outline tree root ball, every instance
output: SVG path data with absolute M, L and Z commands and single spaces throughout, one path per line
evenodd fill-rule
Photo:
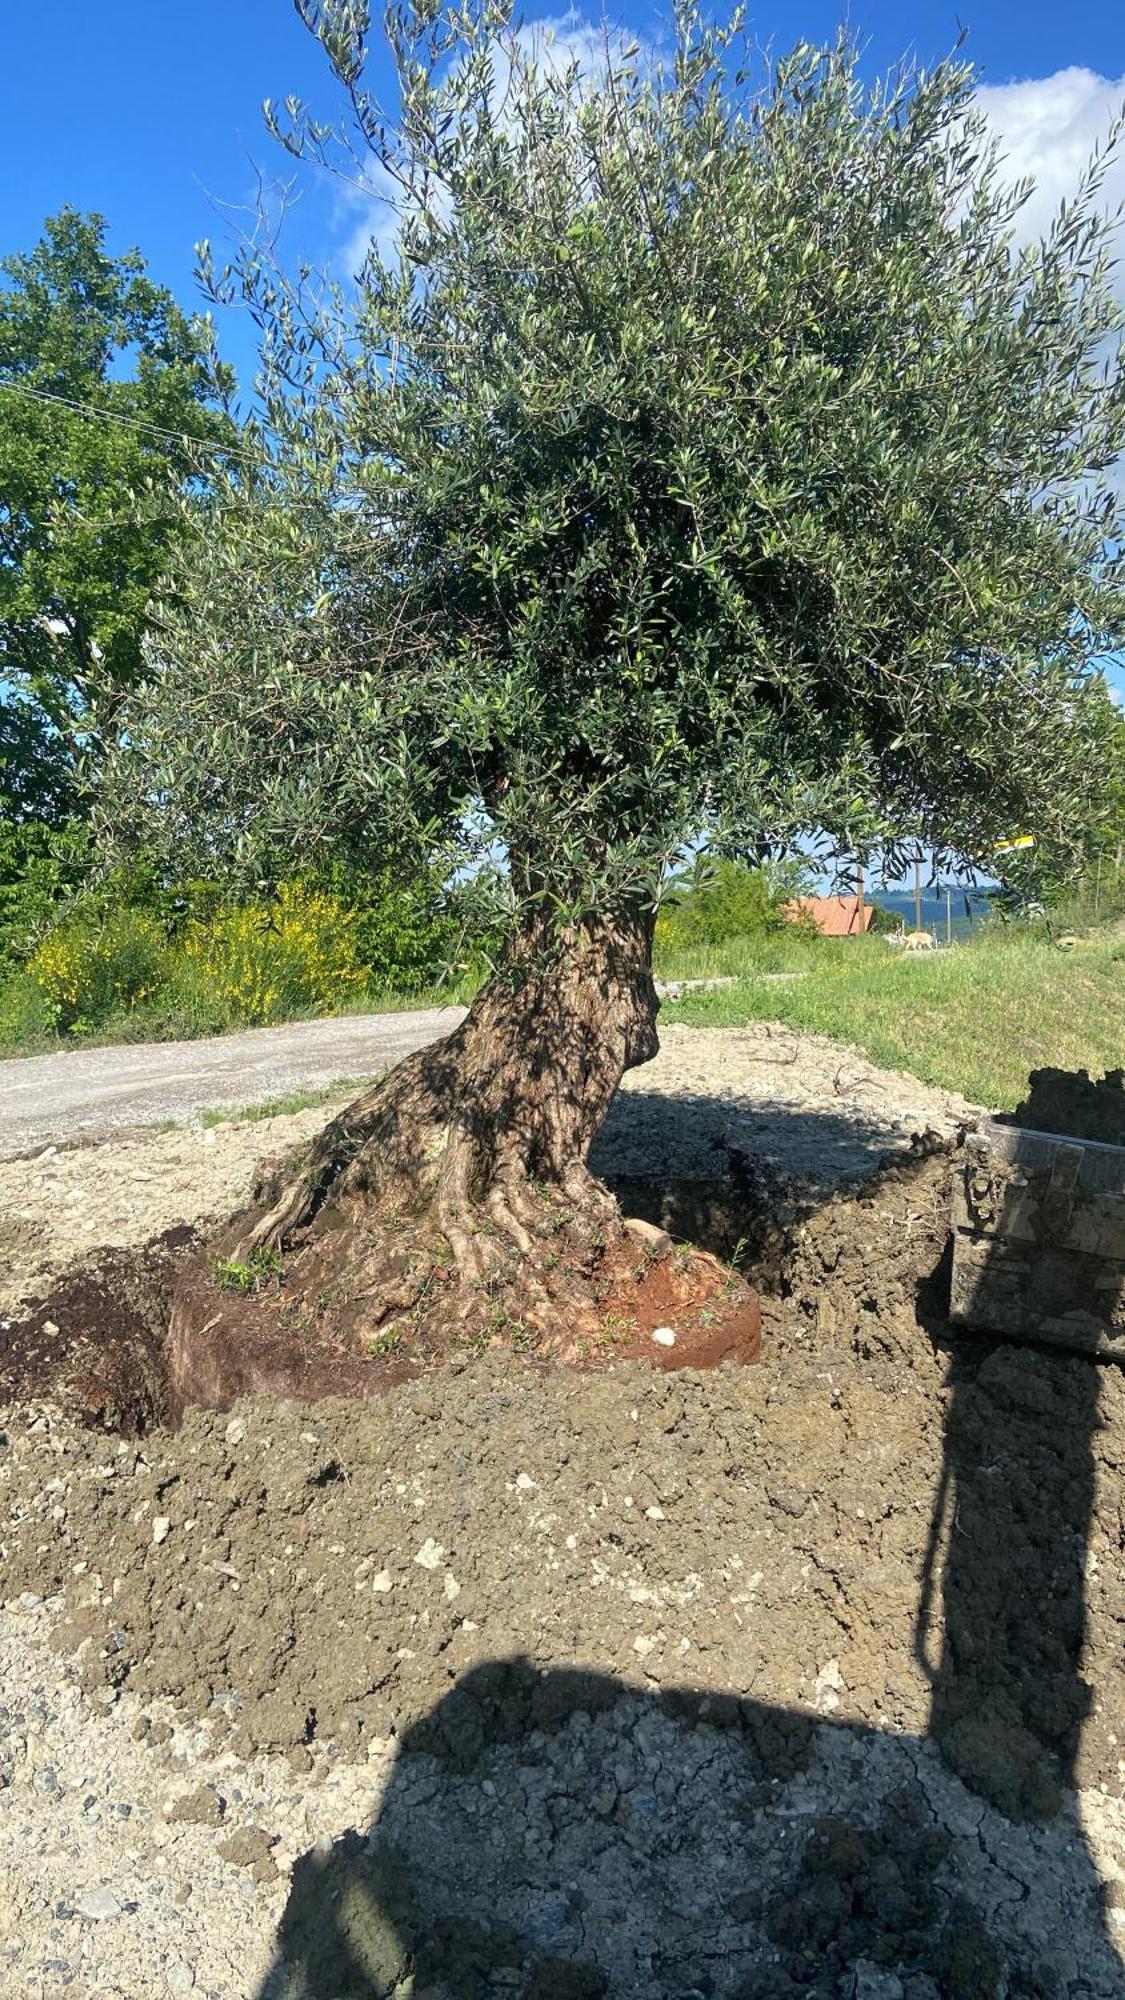
M 705 1253 L 624 1221 L 614 1199 L 585 1162 L 624 1072 L 655 1055 L 657 1001 L 651 973 L 652 911 L 636 910 L 576 927 L 564 942 L 533 927 L 516 937 L 503 965 L 450 1036 L 407 1059 L 328 1124 L 306 1153 L 264 1175 L 254 1205 L 189 1265 L 176 1292 L 167 1347 L 172 1405 L 225 1406 L 240 1394 L 263 1390 L 299 1397 L 370 1393 L 453 1355 L 501 1344 L 519 1354 L 597 1364 L 613 1357 L 644 1357 L 663 1367 L 756 1359 L 759 1335 L 756 1300 L 738 1277 Z M 651 1332 L 671 1325 L 676 1341 L 656 1344 Z
M 759 1357 L 761 1318 L 758 1296 L 720 1261 L 691 1246 L 646 1244 L 617 1219 L 583 1242 L 569 1221 L 538 1236 L 534 1257 L 513 1251 L 508 1272 L 467 1287 L 450 1256 L 427 1240 L 427 1231 L 400 1218 L 365 1237 L 345 1225 L 296 1238 L 283 1253 L 238 1257 L 213 1247 L 195 1256 L 178 1285 L 167 1349 L 170 1408 L 174 1418 L 192 1404 L 224 1410 L 242 1395 L 265 1392 L 309 1401 L 330 1395 L 368 1396 L 457 1358 L 499 1348 L 526 1359 L 557 1360 L 595 1369 L 630 1359 L 663 1370 L 755 1362 Z M 670 1328 L 671 1342 L 652 1338 Z

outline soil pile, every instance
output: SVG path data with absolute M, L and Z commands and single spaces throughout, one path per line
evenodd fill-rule
M 857 1188 L 799 1174 L 783 1186 L 720 1112 L 693 1154 L 691 1092 L 650 1124 L 670 1140 L 658 1163 L 721 1231 L 737 1231 L 764 1295 L 762 1363 L 660 1373 L 614 1356 L 599 1370 L 562 1369 L 491 1349 L 369 1402 L 242 1400 L 226 1415 L 190 1409 L 180 1430 L 125 1438 L 25 1402 L 4 1415 L 0 1454 L 1 1721 L 0 1818 L 16 1991 L 148 1995 L 152 1990 L 269 2000 L 331 1995 L 678 2000 L 1120 2000 L 1125 1870 L 1125 1373 L 1073 1357 L 952 1335 L 946 1322 L 948 1189 L 955 1139 L 918 1140 Z M 672 1197 L 652 1180 L 653 1213 Z M 1080 1822 L 1063 1795 L 1082 1790 Z
M 1030 1072 L 1028 1094 L 1012 1115 L 1011 1123 L 1035 1130 L 1125 1147 L 1125 1070 L 1108 1071 L 1101 1079 L 1092 1079 L 1086 1069 L 1073 1072 L 1047 1067 Z
M 245 1402 L 229 1418 L 189 1410 L 180 1434 L 98 1447 L 64 1423 L 14 1414 L 1 1464 L 5 1588 L 63 1597 L 59 1643 L 80 1650 L 86 1682 L 170 1697 L 248 1752 L 261 1745 L 352 1755 L 428 1713 L 464 1671 L 514 1652 L 541 1666 L 584 1658 L 655 1688 L 692 1682 L 735 1704 L 768 1688 L 773 1703 L 815 1706 L 829 1686 L 839 1712 L 873 1725 L 921 1729 L 933 1706 L 935 1664 L 952 1643 L 949 1598 L 930 1601 L 923 1635 L 914 1614 L 946 1557 L 951 1514 L 959 1517 L 958 1644 L 981 1668 L 967 1683 L 1012 1733 L 1008 1809 L 1033 1801 L 1071 1761 L 1079 1720 L 1086 1779 L 1121 1788 L 1117 1667 L 1125 1614 L 1120 1466 L 1125 1455 L 1125 1384 L 1119 1374 L 1028 1352 L 966 1344 L 954 1360 L 926 1306 L 940 1294 L 949 1158 L 942 1151 L 806 1216 L 796 1229 L 781 1292 L 767 1303 L 767 1364 L 661 1376 L 627 1366 L 598 1376 L 538 1369 L 505 1353 L 399 1388 L 378 1404 Z M 989 1733 L 961 1729 L 958 1756 L 996 1789 Z M 1088 1549 L 1084 1615 L 1079 1554 Z

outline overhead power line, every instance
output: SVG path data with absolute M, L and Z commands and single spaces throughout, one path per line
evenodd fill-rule
M 149 433 L 176 444 L 196 444 L 203 449 L 238 459 L 261 470 L 266 462 L 262 456 L 191 433 L 176 431 L 130 415 L 36 388 L 26 383 L 0 380 L 0 394 L 10 391 L 48 405 L 58 407 L 105 422 Z M 121 526 L 150 526 L 152 517 L 136 514 L 106 516 L 96 519 L 73 513 L 79 525 L 97 529 Z M 322 499 L 304 499 L 294 496 L 286 496 L 284 505 L 292 511 L 319 510 L 325 505 Z M 247 501 L 221 503 L 215 511 L 222 514 L 254 512 L 253 502 Z
M 36 388 L 26 383 L 0 380 L 0 392 L 10 391 L 49 405 L 60 407 L 88 417 L 146 432 L 176 444 L 196 444 L 205 450 L 236 458 L 255 465 L 261 465 L 261 458 L 252 452 L 211 439 L 204 439 L 195 434 L 173 430 L 144 419 Z

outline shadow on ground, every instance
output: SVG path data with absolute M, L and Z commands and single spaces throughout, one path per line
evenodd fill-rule
M 916 1649 L 934 1690 L 927 1734 L 895 1734 L 835 1721 L 829 1680 L 817 1715 L 686 1688 L 653 1693 L 580 1668 L 540 1671 L 521 1659 L 498 1659 L 467 1674 L 403 1740 L 371 1825 L 299 1859 L 262 2000 L 470 2000 L 506 1993 L 524 2000 L 587 2000 L 596 1995 L 672 2000 L 1110 2000 L 1125 1994 L 1105 1890 L 1074 1809 L 1072 1787 L 1091 1692 L 1082 1676 L 1084 1568 L 1092 1506 L 1099 1375 L 1093 1363 L 1058 1356 L 1029 1369 L 1026 1350 L 970 1343 L 950 1350 L 948 1425 L 917 1618 Z
M 727 1171 L 730 1152 L 750 1151 L 780 1179 L 799 1183 L 810 1194 L 829 1192 L 841 1182 L 872 1174 L 891 1148 L 902 1148 L 926 1122 L 921 1116 L 902 1118 L 888 1107 L 841 1101 L 839 1110 L 827 1109 L 821 1101 L 802 1106 L 780 1095 L 756 1097 L 752 1104 L 702 1093 L 672 1095 L 630 1087 L 619 1092 L 590 1154 L 593 1171 L 609 1176 L 704 1180 Z

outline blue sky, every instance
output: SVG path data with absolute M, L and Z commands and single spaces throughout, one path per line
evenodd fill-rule
M 287 0 L 112 0 L 107 8 L 69 0 L 9 0 L 0 29 L 0 120 L 8 169 L 0 180 L 0 254 L 32 245 L 46 215 L 66 203 L 105 214 L 114 248 L 140 247 L 153 273 L 189 305 L 193 302 L 193 245 L 206 234 L 220 247 L 247 216 L 260 169 L 271 177 L 293 170 L 262 127 L 262 97 L 297 94 L 326 116 L 338 105 L 323 55 Z M 1073 182 L 1075 172 L 1125 93 L 1125 11 L 1118 0 L 1002 0 L 961 1 L 960 7 L 922 0 L 906 14 L 893 0 L 853 0 L 847 14 L 874 71 L 912 47 L 924 61 L 948 51 L 963 24 L 986 87 L 985 103 L 1018 171 L 1036 172 L 1043 188 L 1036 212 L 1044 215 Z M 288 249 L 342 267 L 365 218 L 332 187 L 301 175 L 301 196 L 286 225 Z M 843 9 L 827 0 L 781 1 L 772 11 L 751 13 L 758 39 L 779 48 L 832 36 Z M 253 372 L 252 330 L 243 316 L 224 316 L 220 346 L 245 379 Z M 632 0 L 611 8 L 611 19 L 649 39 L 658 35 L 665 14 Z M 559 14 L 558 0 L 527 0 L 528 16 Z M 373 81 L 385 73 L 374 34 Z M 1125 201 L 1125 161 L 1112 194 Z M 1125 668 L 1114 675 L 1125 692 Z M 601 17 L 599 0 L 586 16 Z

